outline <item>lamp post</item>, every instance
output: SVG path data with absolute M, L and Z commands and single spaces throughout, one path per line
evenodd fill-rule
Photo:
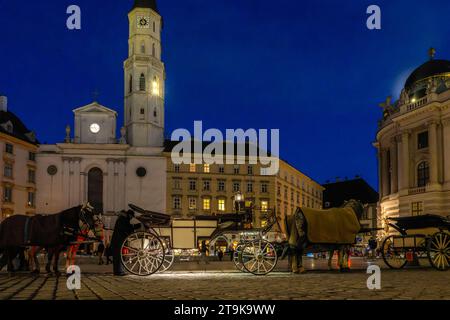
M 241 212 L 242 204 L 244 203 L 245 206 L 245 202 L 243 194 L 239 191 L 235 194 L 234 199 L 234 203 L 236 214 L 236 225 L 240 224 L 239 223 L 239 213 Z

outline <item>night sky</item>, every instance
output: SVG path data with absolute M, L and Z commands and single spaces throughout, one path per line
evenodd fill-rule
M 376 150 L 372 147 L 381 110 L 377 105 L 389 95 L 398 96 L 404 80 L 413 69 L 428 59 L 427 51 L 431 45 L 437 49 L 436 58 L 450 59 L 450 1 L 405 1 L 245 0 L 159 0 L 159 10 L 164 19 L 163 44 L 163 59 L 166 65 L 166 135 L 178 128 L 186 128 L 193 132 L 193 120 L 203 120 L 205 128 L 279 128 L 281 132 L 281 157 L 321 183 L 341 177 L 360 175 L 377 188 Z M 10 110 L 22 118 L 28 127 L 36 132 L 40 142 L 55 143 L 64 140 L 66 123 L 73 125 L 72 110 L 93 101 L 93 91 L 98 91 L 100 103 L 119 112 L 119 128 L 123 122 L 123 62 L 127 56 L 128 23 L 127 14 L 134 1 L 66 0 L 15 1 L 0 0 L 0 93 L 8 96 Z M 82 31 L 69 31 L 66 27 L 66 8 L 72 4 L 80 5 L 82 12 Z M 366 28 L 366 8 L 373 3 L 382 8 L 382 31 L 371 31 Z

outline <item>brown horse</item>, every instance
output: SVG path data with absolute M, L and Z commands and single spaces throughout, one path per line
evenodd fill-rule
M 3 255 L 2 260 L 7 260 L 8 267 L 8 271 L 14 272 L 12 261 L 17 254 L 26 247 L 37 247 L 46 248 L 50 254 L 49 258 L 55 257 L 54 270 L 59 275 L 58 266 L 60 252 L 66 247 L 76 240 L 82 228 L 86 227 L 95 232 L 95 221 L 93 212 L 91 207 L 87 204 L 69 209 L 57 214 L 45 216 L 40 215 L 29 217 L 30 216 L 16 215 L 5 219 L 0 225 L 0 250 Z M 35 255 L 33 259 L 35 263 L 37 259 Z M 0 265 L 0 270 L 4 266 Z
M 351 244 L 333 243 L 312 243 L 308 238 L 308 224 L 304 214 L 300 208 L 298 208 L 295 214 L 286 219 L 286 229 L 289 242 L 289 248 L 288 252 L 291 259 L 291 268 L 293 273 L 304 273 L 305 271 L 302 262 L 303 254 L 307 252 L 313 253 L 324 252 L 330 252 L 330 257 L 328 263 L 329 268 L 331 268 L 331 261 L 334 251 L 338 251 L 339 255 L 338 263 L 341 271 L 345 271 L 348 270 L 348 257 Z M 355 223 L 359 229 L 359 221 L 364 211 L 364 206 L 359 201 L 351 200 L 344 203 L 343 208 L 350 208 L 355 215 L 358 222 Z

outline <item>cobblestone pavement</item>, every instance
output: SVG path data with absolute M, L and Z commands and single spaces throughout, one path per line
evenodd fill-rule
M 172 300 L 176 299 L 191 300 L 212 300 L 221 299 L 238 300 L 281 299 L 285 300 L 294 299 L 302 300 L 319 299 L 439 299 L 450 300 L 450 272 L 441 272 L 426 268 L 411 268 L 398 271 L 382 269 L 381 280 L 382 290 L 368 290 L 366 286 L 367 276 L 364 270 L 354 270 L 348 273 L 340 273 L 336 271 L 311 271 L 303 275 L 292 275 L 288 273 L 277 272 L 261 277 L 229 271 L 225 272 L 212 271 L 208 272 L 172 272 L 141 278 L 134 276 L 114 277 L 109 273 L 82 273 L 82 290 L 69 291 L 66 286 L 66 277 L 42 276 L 35 277 L 25 274 L 10 276 L 4 273 L 0 274 L 0 300 L 27 300 L 31 299 L 42 300 L 132 300 L 155 299 Z

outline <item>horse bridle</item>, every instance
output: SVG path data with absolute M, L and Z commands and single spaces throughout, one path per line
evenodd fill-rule
M 89 204 L 87 205 L 82 207 L 80 211 L 80 220 L 82 223 L 84 225 L 82 226 L 78 225 L 78 229 L 79 233 L 75 235 L 80 236 L 82 236 L 88 240 L 99 240 L 98 236 L 93 238 L 88 236 L 89 231 L 93 231 L 95 236 L 96 224 L 95 218 L 93 218 L 94 222 L 92 226 L 89 222 L 86 216 L 87 215 L 86 210 L 88 210 L 92 213 L 93 213 L 93 209 Z M 83 235 L 83 226 L 86 226 L 87 228 L 87 233 Z M 97 217 L 97 221 L 101 221 L 101 219 Z

